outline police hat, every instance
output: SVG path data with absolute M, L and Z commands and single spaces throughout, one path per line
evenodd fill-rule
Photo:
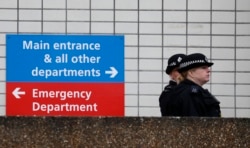
M 182 60 L 186 55 L 184 54 L 176 54 L 172 56 L 171 56 L 168 61 L 168 65 L 165 72 L 168 74 L 172 73 L 171 72 L 174 68 L 179 67 L 179 65 Z
M 181 72 L 187 71 L 187 70 L 198 67 L 202 66 L 206 66 L 205 65 L 210 67 L 211 66 L 215 63 L 213 63 L 208 61 L 207 57 L 204 55 L 200 53 L 194 53 L 189 55 L 188 55 L 184 58 L 183 59 L 180 64 L 178 71 Z

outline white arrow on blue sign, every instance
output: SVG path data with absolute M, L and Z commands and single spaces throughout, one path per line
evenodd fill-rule
M 118 71 L 114 68 L 116 67 L 110 67 L 110 70 L 106 70 L 105 73 L 110 75 L 110 78 L 114 78 L 118 73 Z

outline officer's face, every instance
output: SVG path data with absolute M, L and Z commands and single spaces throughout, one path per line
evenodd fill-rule
M 200 67 L 199 67 L 191 69 L 189 74 L 192 78 L 196 82 L 200 85 L 202 86 L 203 85 L 209 81 L 210 75 L 210 67 L 206 66 L 202 66 Z
M 178 68 L 176 68 L 170 73 L 172 74 L 170 74 L 172 79 L 176 81 L 178 84 L 181 79 L 182 78 L 180 73 L 178 71 L 177 72 Z

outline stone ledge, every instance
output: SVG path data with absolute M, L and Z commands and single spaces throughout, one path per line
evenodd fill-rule
M 43 147 L 49 148 L 68 147 L 136 147 L 207 147 L 215 147 L 250 147 L 250 119 L 242 118 L 169 118 L 165 117 L 161 118 L 149 117 L 126 117 L 122 118 L 118 117 L 0 117 L 0 139 L 1 147 L 34 147 L 38 148 Z

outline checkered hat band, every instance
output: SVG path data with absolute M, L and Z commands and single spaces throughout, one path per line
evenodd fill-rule
M 176 62 L 173 62 L 168 65 L 170 66 L 176 66 L 177 65 Z
M 188 61 L 180 64 L 180 69 L 188 66 L 193 64 L 202 63 L 206 63 L 205 60 L 194 60 L 192 61 Z

